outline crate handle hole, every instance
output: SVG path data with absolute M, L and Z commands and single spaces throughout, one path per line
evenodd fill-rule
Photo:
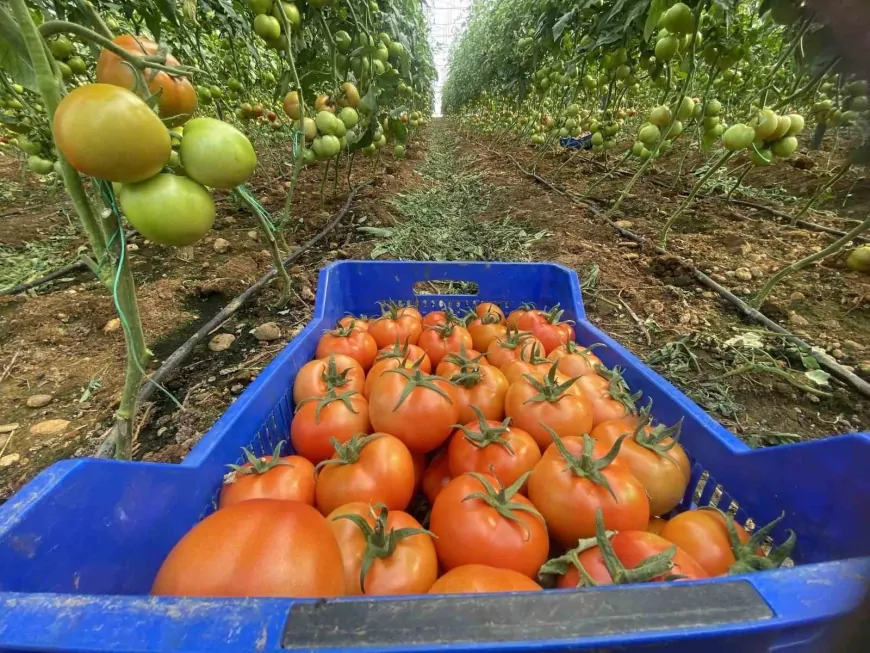
M 414 293 L 417 295 L 465 295 L 470 296 L 477 295 L 479 291 L 479 285 L 474 282 L 455 280 L 440 280 L 436 281 L 419 281 L 414 286 Z

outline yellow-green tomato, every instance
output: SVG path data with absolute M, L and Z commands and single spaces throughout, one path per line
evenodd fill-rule
M 723 135 L 723 144 L 725 148 L 731 151 L 738 151 L 750 147 L 755 138 L 755 130 L 747 125 L 741 123 L 737 123 L 726 130 Z
M 771 150 L 775 156 L 782 158 L 786 158 L 792 155 L 797 150 L 798 144 L 797 137 L 789 136 L 772 143 Z
M 339 118 L 347 129 L 351 129 L 357 125 L 359 121 L 359 117 L 357 111 L 350 107 L 344 107 L 339 114 Z
M 403 159 L 405 156 L 405 147 L 402 145 L 396 145 L 394 148 L 394 157 L 398 159 Z
M 183 177 L 168 173 L 163 173 L 141 182 L 123 185 L 120 194 L 120 204 L 128 221 L 146 238 L 161 245 L 184 246 L 192 244 L 200 239 L 211 229 L 215 215 L 215 207 L 211 196 L 206 188 L 189 177 Z
M 870 246 L 866 245 L 854 249 L 849 255 L 846 261 L 846 265 L 850 270 L 862 272 L 870 272 Z
M 204 117 L 191 120 L 186 123 L 179 151 L 182 163 L 188 176 L 199 183 L 209 187 L 229 189 L 244 183 L 252 176 L 257 164 L 257 158 L 253 147 L 245 135 L 233 126 L 216 119 Z

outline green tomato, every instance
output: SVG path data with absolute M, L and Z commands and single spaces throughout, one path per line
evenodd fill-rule
M 141 182 L 122 185 L 119 200 L 125 215 L 130 223 L 146 238 L 161 245 L 184 246 L 192 244 L 199 240 L 211 229 L 215 215 L 215 207 L 211 196 L 205 187 L 190 178 L 168 173 L 163 173 Z
M 340 53 L 345 53 L 349 52 L 352 46 L 352 39 L 348 32 L 339 29 L 333 36 L 336 43 L 336 47 Z
M 867 82 L 862 80 L 858 80 L 849 83 L 845 87 L 846 93 L 851 96 L 861 96 L 866 95 L 867 91 Z
M 42 175 L 46 175 L 52 172 L 54 169 L 52 161 L 44 159 L 36 155 L 32 155 L 28 157 L 28 168 L 35 173 Z
M 671 110 L 665 105 L 660 105 L 655 107 L 650 114 L 649 122 L 657 127 L 664 128 L 671 122 L 672 116 Z
M 805 125 L 805 121 L 802 115 L 798 114 L 789 114 L 790 126 L 786 136 L 797 136 L 803 132 Z
M 849 105 L 849 109 L 855 111 L 859 112 L 863 112 L 870 108 L 870 102 L 868 102 L 868 97 L 863 95 L 854 97 Z
M 396 145 L 394 148 L 394 157 L 397 159 L 403 159 L 405 156 L 405 147 L 402 145 Z
M 751 127 L 741 123 L 737 123 L 726 130 L 723 135 L 723 144 L 725 148 L 731 151 L 738 151 L 750 147 L 755 139 L 755 130 Z
M 631 153 L 635 156 L 640 156 L 642 151 L 646 149 L 643 142 L 637 140 L 633 145 L 631 149 Z
M 73 74 L 72 70 L 69 65 L 63 62 L 58 61 L 57 64 L 59 71 L 60 69 L 61 75 L 63 80 L 68 80 L 72 78 Z
M 81 57 L 77 56 L 73 56 L 66 62 L 70 69 L 74 75 L 80 75 L 86 73 L 87 69 L 85 62 Z
M 668 9 L 665 13 L 661 22 L 663 27 L 673 34 L 690 34 L 694 29 L 694 17 L 691 9 L 686 4 L 678 3 Z
M 770 149 L 753 149 L 750 153 L 750 159 L 753 165 L 757 167 L 762 167 L 770 165 L 773 158 L 773 154 Z
M 678 38 L 674 36 L 666 36 L 656 41 L 655 52 L 655 57 L 661 61 L 671 61 L 676 55 L 679 44 Z
M 710 101 L 705 105 L 704 110 L 704 115 L 710 117 L 717 116 L 721 113 L 722 105 L 720 101 L 714 99 Z
M 228 88 L 233 91 L 239 92 L 243 90 L 243 86 L 240 81 L 234 78 L 230 78 L 227 83 Z
M 255 33 L 262 38 L 267 41 L 279 39 L 281 34 L 281 26 L 279 20 L 272 16 L 265 14 L 260 14 L 255 17 L 253 24 Z
M 787 136 L 773 143 L 770 149 L 774 155 L 780 158 L 786 158 L 792 155 L 797 150 L 798 144 L 797 138 L 792 136 Z
M 675 120 L 668 134 L 669 139 L 672 140 L 676 139 L 680 135 L 681 135 L 684 129 L 683 123 L 679 120 Z
M 252 176 L 257 164 L 257 158 L 253 147 L 245 135 L 234 127 L 217 119 L 203 117 L 191 120 L 185 124 L 183 137 L 179 150 L 181 161 L 189 177 L 203 185 L 216 188 L 230 189 L 246 182 Z
M 388 49 L 390 57 L 397 60 L 404 56 L 405 52 L 404 45 L 398 41 L 394 41 L 389 44 Z
M 18 138 L 18 148 L 24 153 L 30 155 L 38 155 L 42 149 L 40 144 L 37 142 L 29 140 L 23 136 Z
M 221 99 L 224 94 L 221 88 L 215 85 L 209 87 L 209 90 L 213 99 Z
M 687 120 L 692 117 L 695 106 L 694 100 L 690 97 L 684 95 L 677 113 L 677 117 L 681 120 Z
M 289 24 L 294 28 L 299 28 L 301 25 L 301 15 L 296 5 L 291 2 L 276 2 L 273 7 L 272 14 L 276 19 L 280 17 L 280 10 L 283 6 L 284 13 Z
M 717 116 L 708 116 L 703 119 L 703 123 L 705 130 L 709 131 L 720 123 L 720 118 Z
M 340 119 L 347 129 L 351 129 L 357 125 L 359 121 L 359 116 L 356 110 L 350 107 L 344 107 L 339 114 Z
M 641 128 L 638 134 L 638 140 L 647 147 L 651 147 L 661 139 L 661 132 L 658 126 L 652 124 L 648 124 Z
M 255 15 L 260 15 L 269 13 L 272 10 L 273 0 L 248 0 L 247 2 L 248 6 Z
M 591 140 L 593 146 L 597 145 L 599 146 L 603 145 L 604 141 L 604 135 L 600 132 L 596 132 L 592 135 Z
M 56 59 L 64 60 L 71 56 L 73 51 L 73 46 L 69 39 L 63 37 L 59 37 L 56 39 L 50 40 L 48 45 L 51 53 Z
M 846 265 L 851 271 L 866 272 L 870 272 L 870 246 L 865 245 L 855 249 L 851 252 L 846 260 Z

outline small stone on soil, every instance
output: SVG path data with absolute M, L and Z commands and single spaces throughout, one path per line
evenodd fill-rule
M 792 312 L 789 317 L 789 323 L 799 326 L 805 326 L 809 325 L 809 321 L 804 317 L 798 313 Z
M 17 462 L 20 458 L 20 454 L 16 453 L 12 453 L 4 456 L 0 460 L 0 468 L 4 468 L 9 466 Z
M 633 228 L 633 222 L 628 220 L 618 220 L 613 223 L 617 226 L 626 229 L 631 229 L 632 226 Z
M 710 278 L 714 281 L 721 284 L 722 283 L 726 283 L 728 279 L 724 276 L 720 274 L 713 274 Z
M 211 338 L 208 346 L 211 351 L 215 352 L 219 352 L 227 350 L 232 345 L 236 338 L 235 335 L 228 333 L 218 333 Z
M 302 287 L 300 294 L 303 299 L 307 301 L 315 301 L 315 295 L 310 286 L 307 285 Z
M 230 392 L 237 395 L 241 393 L 244 389 L 244 386 L 241 384 L 235 384 L 230 388 Z
M 31 435 L 44 436 L 49 436 L 58 435 L 62 433 L 66 430 L 70 423 L 68 420 L 60 419 L 54 419 L 50 420 L 47 420 L 37 423 L 30 427 L 29 431 Z
M 801 302 L 806 300 L 806 296 L 802 293 L 798 291 L 791 293 L 789 299 L 791 303 Z
M 639 259 L 639 254 L 631 252 L 623 254 L 623 258 L 627 260 L 635 260 Z
M 213 248 L 215 252 L 219 253 L 223 253 L 227 252 L 230 248 L 230 242 L 222 238 L 217 238 L 213 244 Z
M 36 394 L 38 395 L 33 395 L 27 398 L 26 405 L 31 408 L 41 408 L 48 405 L 53 400 L 53 396 L 49 394 Z
M 127 251 L 134 252 L 134 251 L 138 251 L 139 247 L 136 243 L 131 243 L 127 245 Z
M 247 232 L 247 237 L 252 240 L 256 241 L 259 239 L 259 235 L 257 231 L 253 230 Z
M 842 344 L 845 349 L 851 351 L 860 351 L 864 349 L 864 347 L 858 343 L 852 340 L 844 340 Z
M 834 349 L 831 353 L 832 356 L 836 359 L 841 359 L 845 357 L 845 353 L 842 350 L 838 349 Z
M 734 272 L 734 276 L 738 279 L 744 281 L 748 281 L 752 280 L 753 276 L 749 269 L 744 267 L 740 267 L 742 268 L 737 268 Z
M 275 322 L 269 322 L 258 326 L 250 332 L 258 341 L 271 341 L 279 339 L 281 336 L 281 330 Z
M 20 427 L 20 423 L 12 423 L 4 424 L 0 425 L 0 434 L 4 434 L 11 433 L 18 429 Z
M 716 299 L 718 295 L 714 292 L 710 291 L 706 291 L 701 293 L 701 296 L 707 299 Z
M 102 329 L 104 333 L 110 333 L 115 332 L 119 330 L 121 326 L 120 319 L 118 318 L 112 318 L 104 325 Z

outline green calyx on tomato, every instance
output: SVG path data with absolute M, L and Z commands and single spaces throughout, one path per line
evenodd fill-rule
M 457 425 L 457 428 L 462 432 L 464 439 L 478 449 L 482 449 L 492 445 L 499 445 L 506 449 L 512 455 L 516 455 L 510 444 L 504 435 L 509 432 L 510 417 L 506 417 L 502 422 L 500 426 L 491 426 L 482 411 L 476 406 L 472 405 L 471 407 L 478 419 L 478 423 L 477 430 L 470 429 L 465 425 Z
M 528 399 L 526 403 L 533 402 L 548 402 L 553 403 L 559 401 L 565 393 L 580 377 L 573 377 L 561 383 L 556 382 L 556 374 L 559 366 L 554 362 L 551 366 L 549 371 L 540 382 L 532 376 L 527 374 L 523 376 L 539 393 Z
M 373 529 L 362 516 L 355 514 L 344 514 L 336 516 L 335 519 L 347 519 L 354 523 L 360 530 L 366 542 L 360 572 L 360 590 L 365 593 L 365 579 L 376 559 L 385 558 L 392 556 L 401 540 L 418 535 L 426 535 L 430 537 L 435 537 L 433 533 L 423 528 L 405 528 L 386 530 L 387 525 L 388 509 L 384 504 L 376 504 L 372 509 L 372 514 L 376 515 Z
M 525 522 L 516 515 L 517 511 L 531 513 L 545 525 L 545 520 L 543 516 L 531 503 L 524 503 L 513 501 L 513 497 L 523 488 L 532 472 L 526 472 L 512 484 L 506 488 L 499 483 L 499 489 L 495 488 L 484 475 L 475 472 L 466 473 L 477 480 L 484 488 L 484 492 L 474 492 L 466 496 L 463 501 L 478 499 L 494 510 L 502 517 L 519 525 L 529 534 L 529 529 Z
M 444 380 L 434 375 L 425 374 L 418 369 L 394 368 L 396 369 L 385 370 L 384 374 L 398 374 L 406 378 L 408 382 L 403 389 L 401 394 L 396 404 L 393 408 L 393 411 L 397 410 L 405 401 L 414 389 L 421 387 L 435 392 L 452 404 L 453 400 L 448 393 L 435 383 Z
M 381 432 L 369 435 L 363 434 L 356 434 L 344 443 L 335 438 L 330 438 L 330 442 L 335 450 L 334 456 L 327 460 L 322 461 L 315 466 L 315 471 L 318 472 L 324 467 L 330 465 L 343 465 L 354 464 L 359 461 L 362 450 L 371 442 L 385 436 Z
M 563 556 L 550 561 L 544 565 L 539 573 L 545 575 L 552 574 L 565 575 L 572 567 L 577 569 L 579 576 L 578 587 L 588 587 L 598 585 L 584 568 L 579 558 L 580 554 L 597 546 L 600 552 L 603 563 L 614 585 L 644 583 L 662 577 L 669 581 L 668 572 L 674 568 L 674 557 L 677 551 L 676 545 L 650 556 L 639 564 L 629 569 L 622 563 L 614 550 L 611 540 L 617 533 L 610 531 L 605 531 L 602 511 L 599 507 L 596 511 L 596 534 L 594 538 L 586 538 L 579 541 L 577 546 Z
M 716 507 L 703 507 L 698 510 L 712 510 L 718 512 L 724 521 L 735 560 L 728 569 L 728 575 L 735 575 L 779 568 L 791 554 L 796 542 L 796 534 L 789 529 L 786 541 L 770 550 L 767 555 L 760 554 L 761 549 L 773 531 L 785 519 L 785 512 L 768 524 L 754 531 L 746 543 L 741 544 L 733 518 Z
M 296 413 L 304 405 L 313 401 L 317 401 L 314 418 L 315 424 L 319 423 L 322 410 L 330 404 L 339 401 L 343 403 L 350 413 L 358 414 L 351 401 L 351 396 L 359 394 L 356 390 L 352 390 L 339 394 L 333 389 L 328 392 L 325 396 L 319 397 L 310 397 L 300 402 L 296 407 Z
M 321 377 L 328 391 L 335 391 L 349 384 L 347 376 L 352 368 L 348 367 L 339 373 L 335 358 L 335 354 L 329 356 L 326 369 L 322 373 Z
M 548 425 L 542 424 L 543 428 L 550 434 L 559 453 L 567 464 L 565 469 L 576 476 L 588 479 L 597 485 L 605 488 L 616 501 L 616 496 L 606 477 L 600 471 L 613 463 L 619 453 L 623 441 L 628 437 L 627 433 L 620 436 L 608 453 L 598 459 L 594 458 L 594 450 L 595 440 L 588 435 L 583 435 L 583 454 L 579 457 L 575 456 L 568 451 L 560 437 Z
M 602 365 L 596 365 L 596 372 L 602 377 L 609 381 L 609 386 L 608 391 L 612 398 L 618 402 L 622 403 L 628 413 L 637 413 L 637 408 L 636 403 L 642 396 L 642 390 L 632 393 L 622 375 L 622 368 L 617 366 L 610 370 Z
M 672 426 L 668 427 L 662 424 L 657 425 L 650 429 L 645 428 L 651 424 L 652 418 L 651 412 L 652 408 L 652 399 L 644 406 L 638 414 L 637 424 L 631 436 L 638 445 L 655 453 L 677 464 L 671 457 L 668 452 L 678 444 L 682 425 L 682 419 Z
M 263 474 L 276 467 L 289 464 L 281 460 L 281 450 L 286 441 L 282 440 L 276 445 L 271 458 L 261 457 L 256 456 L 250 449 L 243 447 L 242 451 L 246 460 L 249 465 L 242 465 L 230 464 L 226 466 L 231 468 L 235 474 Z

